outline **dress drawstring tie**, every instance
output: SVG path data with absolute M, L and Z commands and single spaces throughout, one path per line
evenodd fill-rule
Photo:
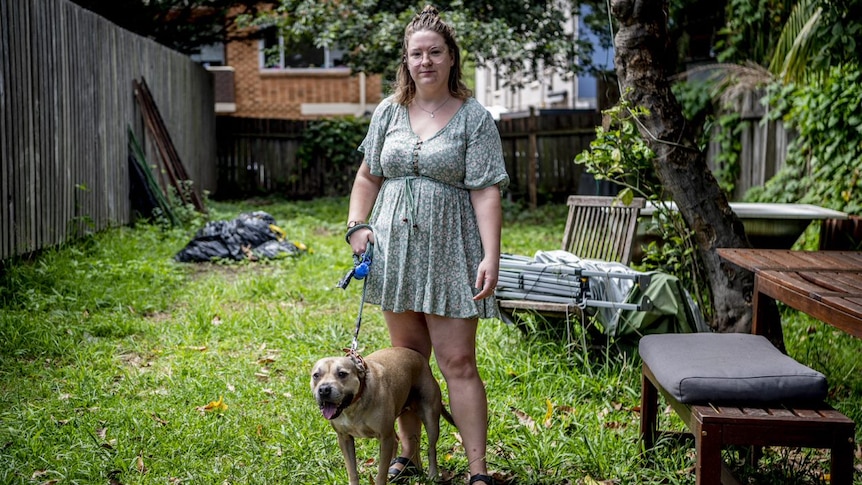
M 413 176 L 406 176 L 403 177 L 405 185 L 405 193 L 407 200 L 406 216 L 404 221 L 409 223 L 410 229 L 411 230 L 416 227 L 416 205 L 413 193 L 413 181 L 419 177 Z

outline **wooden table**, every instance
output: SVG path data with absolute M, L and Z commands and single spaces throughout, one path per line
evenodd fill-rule
M 723 248 L 717 250 L 720 257 L 745 269 L 754 272 L 753 310 L 752 333 L 765 335 L 769 326 L 778 325 L 777 321 L 767 318 L 762 310 L 764 298 L 772 298 L 856 337 L 862 338 L 862 251 L 802 251 L 763 249 L 739 249 Z

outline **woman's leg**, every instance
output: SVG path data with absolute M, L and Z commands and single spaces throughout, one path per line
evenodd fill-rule
M 424 314 L 412 312 L 397 313 L 386 311 L 384 317 L 389 331 L 391 346 L 396 347 L 407 347 L 419 352 L 429 359 L 431 354 L 431 342 L 428 332 L 428 328 Z M 417 465 L 421 464 L 420 442 L 422 426 L 421 421 L 417 414 L 411 410 L 401 414 L 398 419 L 398 432 L 401 451 L 398 455 L 409 459 Z M 394 464 L 395 469 L 404 469 L 402 464 Z
M 475 346 L 478 319 L 454 319 L 431 315 L 426 315 L 427 325 L 438 365 L 447 383 L 451 413 L 461 436 L 469 464 L 470 475 L 487 474 L 486 456 L 488 415 L 485 388 L 477 367 Z

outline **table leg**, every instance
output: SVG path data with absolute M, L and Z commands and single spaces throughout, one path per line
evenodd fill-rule
M 781 352 L 787 352 L 784 344 L 779 312 L 775 300 L 762 292 L 760 286 L 760 277 L 755 273 L 754 283 L 754 287 L 752 295 L 752 315 L 751 334 L 766 336 Z

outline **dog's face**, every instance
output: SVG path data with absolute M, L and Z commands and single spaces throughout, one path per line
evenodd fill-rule
M 345 408 L 349 406 L 360 391 L 364 377 L 363 372 L 359 369 L 354 361 L 348 357 L 328 357 L 319 360 L 314 366 L 311 375 L 311 386 L 313 394 L 324 417 L 329 420 L 337 418 Z

